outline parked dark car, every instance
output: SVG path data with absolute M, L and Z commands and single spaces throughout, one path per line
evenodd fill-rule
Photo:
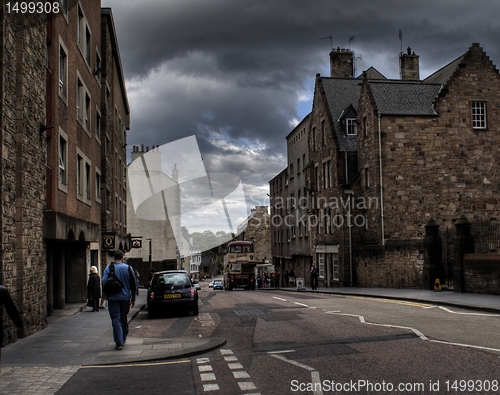
M 199 311 L 198 302 L 198 294 L 191 281 L 186 271 L 182 270 L 170 270 L 166 271 L 156 272 L 152 280 L 148 290 L 147 300 L 148 314 L 149 318 L 154 318 L 162 313 L 171 312 L 187 312 L 192 311 L 193 315 L 198 315 Z

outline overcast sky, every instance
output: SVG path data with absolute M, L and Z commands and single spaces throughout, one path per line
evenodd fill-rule
M 372 66 L 389 79 L 399 79 L 398 56 L 402 48 L 398 33 L 401 28 L 403 52 L 409 46 L 420 58 L 420 77 L 424 78 L 466 52 L 472 43 L 479 43 L 498 67 L 500 63 L 499 29 L 500 1 L 496 0 L 358 0 L 102 0 L 102 7 L 112 7 L 131 110 L 131 129 L 128 134 L 128 152 L 136 145 L 162 145 L 187 136 L 196 136 L 207 172 L 232 173 L 241 178 L 249 205 L 267 204 L 268 181 L 287 166 L 285 137 L 304 116 L 311 111 L 315 74 L 329 76 L 329 53 L 332 47 L 349 48 L 349 38 L 355 36 L 350 45 L 357 59 L 356 75 Z

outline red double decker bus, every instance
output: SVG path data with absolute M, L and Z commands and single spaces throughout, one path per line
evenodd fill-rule
M 256 266 L 254 251 L 253 246 L 253 242 L 247 241 L 233 241 L 228 244 L 226 253 L 224 257 L 224 289 L 230 291 L 235 288 L 239 288 L 255 290 L 256 284 L 255 276 Z

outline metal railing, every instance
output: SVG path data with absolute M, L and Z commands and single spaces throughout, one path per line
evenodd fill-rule
M 496 253 L 500 252 L 500 221 L 495 219 L 485 222 L 473 223 L 471 227 L 471 233 L 474 237 L 475 249 L 475 253 Z

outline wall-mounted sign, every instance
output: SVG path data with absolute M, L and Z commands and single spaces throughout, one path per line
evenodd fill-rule
M 116 239 L 115 233 L 103 233 L 102 238 L 102 245 L 103 249 L 115 249 L 115 237 Z
M 142 248 L 142 237 L 131 237 L 131 247 L 134 248 Z

